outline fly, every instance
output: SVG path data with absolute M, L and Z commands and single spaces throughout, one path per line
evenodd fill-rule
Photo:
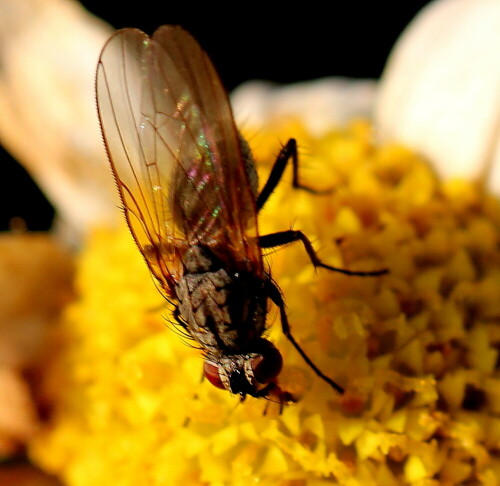
M 177 26 L 162 26 L 150 37 L 138 29 L 122 29 L 113 34 L 103 48 L 97 67 L 96 94 L 101 130 L 129 229 L 164 297 L 175 305 L 174 316 L 181 331 L 197 342 L 204 354 L 204 376 L 215 386 L 241 396 L 263 397 L 285 403 L 295 398 L 280 387 L 277 380 L 283 364 L 282 353 L 265 337 L 267 305 L 269 299 L 279 308 L 282 331 L 297 351 L 316 374 L 338 392 L 343 393 L 344 389 L 318 368 L 296 341 L 291 333 L 282 292 L 263 263 L 262 250 L 300 241 L 314 266 L 350 275 L 379 276 L 387 271 L 359 272 L 336 268 L 323 263 L 317 256 L 308 238 L 300 231 L 290 230 L 264 235 L 258 234 L 257 215 L 277 185 L 289 160 L 293 166 L 293 186 L 315 192 L 299 183 L 297 147 L 294 138 L 282 147 L 265 185 L 259 193 L 257 175 L 250 148 L 236 127 L 227 94 L 208 56 L 189 33 Z

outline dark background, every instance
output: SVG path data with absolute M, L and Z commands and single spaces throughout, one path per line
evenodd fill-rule
M 104 1 L 86 0 L 81 3 L 93 13 L 116 27 L 137 27 L 150 34 L 161 24 L 180 24 L 192 33 L 212 58 L 227 89 L 231 90 L 248 79 L 264 79 L 282 83 L 296 82 L 327 76 L 343 76 L 359 78 L 379 78 L 388 55 L 397 38 L 417 12 L 430 1 L 421 0 L 358 2 L 326 2 L 320 7 L 311 2 L 302 2 L 300 7 L 288 6 L 277 13 L 271 12 L 270 6 L 279 9 L 276 4 L 259 5 L 245 2 L 234 2 L 232 7 L 224 9 L 214 8 L 212 0 L 198 6 L 181 0 L 176 2 L 162 0 L 158 2 L 135 0 L 129 3 L 121 2 L 115 7 Z M 24 170 L 0 147 L 2 174 L 0 178 L 0 230 L 7 229 L 12 218 L 18 216 L 24 220 L 29 230 L 49 229 L 53 216 L 53 209 Z

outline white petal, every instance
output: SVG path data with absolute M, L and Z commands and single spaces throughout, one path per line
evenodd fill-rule
M 91 222 L 114 220 L 116 212 L 115 190 L 100 135 L 95 105 L 94 78 L 99 53 L 111 29 L 84 10 L 77 2 L 70 0 L 0 0 L 0 131 L 1 142 L 29 171 L 56 207 L 60 217 L 78 232 L 83 232 Z
M 376 122 L 383 138 L 401 141 L 413 147 L 428 156 L 442 176 L 453 177 L 482 178 L 491 166 L 493 170 L 490 176 L 489 185 L 500 194 L 500 152 L 498 148 L 500 120 L 500 2 L 496 0 L 442 0 L 433 3 L 422 11 L 406 30 L 394 48 L 382 78 L 376 112 Z

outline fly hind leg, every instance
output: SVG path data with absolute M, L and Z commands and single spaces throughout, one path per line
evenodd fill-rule
M 285 304 L 279 287 L 269 279 L 267 282 L 267 288 L 268 296 L 279 309 L 282 328 L 284 334 L 304 360 L 313 370 L 317 376 L 322 379 L 338 392 L 342 394 L 344 393 L 344 389 L 332 379 L 322 372 L 309 357 L 293 337 L 288 320 L 285 308 Z
M 259 236 L 259 243 L 261 248 L 272 248 L 284 245 L 298 241 L 301 241 L 312 263 L 315 267 L 319 267 L 344 274 L 354 276 L 380 276 L 388 273 L 388 269 L 384 269 L 373 271 L 353 271 L 336 267 L 323 263 L 317 255 L 310 241 L 303 232 L 294 230 L 288 230 L 265 235 Z

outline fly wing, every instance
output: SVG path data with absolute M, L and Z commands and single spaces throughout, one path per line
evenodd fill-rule
M 235 125 L 227 95 L 209 58 L 190 34 L 178 27 L 165 26 L 157 30 L 152 38 L 137 29 L 124 29 L 116 32 L 105 44 L 98 63 L 96 85 L 97 104 L 103 136 L 129 228 L 150 269 L 167 293 L 171 294 L 175 283 L 183 272 L 182 257 L 189 245 L 209 246 L 220 260 L 236 270 L 248 270 L 260 276 L 263 271 L 256 224 L 255 194 L 249 175 L 250 162 L 244 159 L 239 132 Z

